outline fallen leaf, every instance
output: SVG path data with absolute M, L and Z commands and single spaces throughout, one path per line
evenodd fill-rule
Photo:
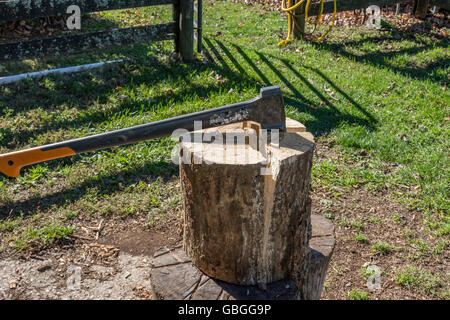
M 401 139 L 406 142 L 408 142 L 408 138 L 406 134 L 404 133 L 399 133 L 401 134 L 397 134 L 397 137 Z
M 17 280 L 11 280 L 9 283 L 9 288 L 12 289 L 16 289 L 17 285 Z
M 44 272 L 50 269 L 51 269 L 51 265 L 44 265 L 39 267 L 36 269 L 40 272 Z

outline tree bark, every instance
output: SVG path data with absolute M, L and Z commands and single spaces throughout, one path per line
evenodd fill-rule
M 426 17 L 429 3 L 429 0 L 416 0 L 415 3 L 415 16 L 419 18 L 423 19 Z
M 297 40 L 298 40 L 302 39 L 305 32 L 305 15 L 306 1 L 305 3 L 299 6 L 294 12 L 294 14 L 298 16 L 293 18 L 293 38 Z M 298 0 L 294 2 L 297 3 L 300 1 Z

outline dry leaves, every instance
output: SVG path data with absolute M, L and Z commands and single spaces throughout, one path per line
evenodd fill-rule
M 114 246 L 97 243 L 92 243 L 88 244 L 83 244 L 83 248 L 85 259 L 86 261 L 90 261 L 92 263 L 101 263 L 109 265 L 109 264 L 113 263 L 117 260 L 119 253 L 120 249 Z
M 382 6 L 382 19 L 391 24 L 395 24 L 396 28 L 400 31 L 408 30 L 416 32 L 431 32 L 437 35 L 446 36 L 448 35 L 449 22 L 449 16 L 443 13 L 429 14 L 425 21 L 415 18 L 413 14 L 413 0 L 408 3 L 400 4 L 398 12 L 397 9 L 397 5 Z M 351 27 L 365 24 L 369 17 L 365 12 L 365 8 L 357 9 L 356 10 L 339 12 L 336 17 L 335 24 L 337 26 Z M 263 4 L 266 11 L 277 11 L 281 12 L 281 0 L 231 0 L 235 3 L 243 3 L 248 5 L 259 4 Z M 323 16 L 321 24 L 329 24 L 332 18 L 332 14 L 328 14 Z M 338 4 L 338 11 L 339 9 L 339 2 Z

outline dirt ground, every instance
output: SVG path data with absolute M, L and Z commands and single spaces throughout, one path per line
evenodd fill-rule
M 365 186 L 351 189 L 334 187 L 332 191 L 326 187 L 314 186 L 312 192 L 312 213 L 322 215 L 332 220 L 335 227 L 336 245 L 327 274 L 322 299 L 348 299 L 348 293 L 354 289 L 370 293 L 369 298 L 385 300 L 392 299 L 398 300 L 413 299 L 417 300 L 428 299 L 440 299 L 448 295 L 449 257 L 449 252 L 444 246 L 443 251 L 433 255 L 431 248 L 438 248 L 438 242 L 424 223 L 425 215 L 421 211 L 409 210 L 399 203 L 389 191 L 378 192 L 366 190 Z M 397 273 L 406 267 L 413 267 L 423 270 L 429 274 L 442 276 L 441 282 L 432 289 L 425 290 L 423 285 L 411 286 L 402 286 L 396 283 Z M 377 266 L 381 271 L 381 288 L 376 290 L 369 290 L 366 279 L 362 275 L 363 269 L 371 266 Z M 317 143 L 314 162 L 332 158 L 340 158 L 338 154 L 325 145 Z M 389 248 L 387 252 L 383 253 L 373 249 L 375 243 L 387 243 Z M 357 241 L 356 235 L 363 235 L 366 239 Z
M 157 248 L 179 246 L 182 239 L 181 217 L 169 212 L 164 221 L 150 228 L 137 218 L 90 221 L 84 226 L 79 226 L 70 243 L 13 254 L 4 252 L 0 258 L 0 299 L 151 299 L 150 274 L 152 256 Z M 327 216 L 335 224 L 336 247 L 328 271 L 322 299 L 347 299 L 349 291 L 356 289 L 370 293 L 370 299 L 438 299 L 435 294 L 425 291 L 420 287 L 405 287 L 396 283 L 396 272 L 409 265 L 414 265 L 432 274 L 449 275 L 449 255 L 445 248 L 441 254 L 433 254 L 429 250 L 425 252 L 407 235 L 414 235 L 414 239 L 422 239 L 431 249 L 437 242 L 429 233 L 423 222 L 422 212 L 407 210 L 388 193 L 377 193 L 361 188 L 354 189 L 334 188 L 333 193 L 325 187 L 316 187 L 312 191 L 312 213 Z M 368 289 L 360 270 L 371 265 L 379 267 L 382 272 L 380 289 L 372 291 Z M 317 145 L 314 162 L 340 155 L 323 145 Z M 390 252 L 383 253 L 373 250 L 373 244 L 382 241 L 390 245 Z M 355 234 L 362 234 L 367 238 L 363 241 L 355 241 Z M 449 289 L 437 287 L 437 291 Z
M 87 233 L 74 235 L 72 243 L 32 252 L 0 258 L 0 299 L 50 299 L 89 300 L 151 299 L 150 278 L 151 261 L 153 254 L 156 249 L 164 246 L 173 247 L 177 245 L 181 239 L 177 217 L 168 217 L 167 221 L 156 229 L 151 229 L 144 227 L 137 221 L 107 221 L 101 235 L 96 239 L 98 233 L 85 227 Z

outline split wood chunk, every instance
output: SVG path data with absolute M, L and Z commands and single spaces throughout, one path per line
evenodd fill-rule
M 311 253 L 310 261 L 307 268 L 305 281 L 301 284 L 302 288 L 298 292 L 297 299 L 302 300 L 318 300 L 320 299 L 328 267 L 335 247 L 334 228 L 333 224 L 329 220 L 322 216 L 316 215 L 311 215 L 312 236 L 309 242 Z
M 289 132 L 306 132 L 306 126 L 299 122 L 295 120 L 288 118 L 286 118 L 286 131 Z
M 309 197 L 314 140 L 310 133 L 301 131 L 303 127 L 296 128 L 290 121 L 290 132 L 280 134 L 279 144 L 275 136 L 271 136 L 270 144 L 259 144 L 265 137 L 256 123 L 246 122 L 194 132 L 191 136 L 194 140 L 184 139 L 180 144 L 180 156 L 184 161 L 180 165 L 180 175 L 184 214 L 184 248 L 194 266 L 210 277 L 230 283 L 244 285 L 262 285 L 293 278 L 305 278 L 310 254 L 308 243 L 311 235 L 310 226 L 310 218 L 311 202 Z M 196 141 L 199 135 L 203 134 L 204 140 Z
M 209 277 L 196 268 L 181 248 L 168 249 L 164 248 L 156 252 L 152 263 L 151 278 L 152 289 L 156 299 L 171 300 L 274 300 L 315 299 L 320 298 L 327 269 L 334 246 L 334 228 L 330 221 L 320 216 L 311 215 L 312 237 L 309 244 L 312 252 L 307 268 L 306 276 L 302 285 L 295 280 L 282 280 L 262 286 L 240 285 L 232 284 Z

